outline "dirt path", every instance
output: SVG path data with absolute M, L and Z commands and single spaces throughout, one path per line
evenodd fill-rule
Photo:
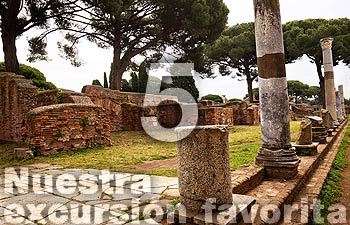
M 348 225 L 350 221 L 350 166 L 349 166 L 342 172 L 343 178 L 340 184 L 343 189 L 343 194 L 341 198 L 340 199 L 340 204 L 344 205 L 346 208 L 347 209 L 346 214 L 346 221 L 349 222 L 341 225 Z M 349 146 L 346 157 L 348 162 L 350 162 L 350 146 Z
M 133 166 L 136 170 L 148 172 L 156 170 L 160 170 L 175 169 L 177 168 L 177 161 L 178 163 L 177 156 L 176 158 L 161 160 L 147 161 L 143 163 L 134 165 Z

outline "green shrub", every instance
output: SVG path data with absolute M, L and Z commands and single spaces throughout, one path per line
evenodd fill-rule
M 233 99 L 229 99 L 229 102 L 241 102 L 243 100 L 236 98 L 231 98 Z
M 207 95 L 202 97 L 201 100 L 211 100 L 218 103 L 223 103 L 223 99 L 218 95 L 213 94 L 209 94 Z
M 56 89 L 56 87 L 53 83 L 49 82 L 47 82 L 44 74 L 37 69 L 23 64 L 20 64 L 19 69 L 19 74 L 23 76 L 27 79 L 32 80 L 33 85 L 34 85 L 40 89 L 43 90 L 51 90 Z M 5 64 L 4 62 L 0 62 L 0 72 L 6 72 Z

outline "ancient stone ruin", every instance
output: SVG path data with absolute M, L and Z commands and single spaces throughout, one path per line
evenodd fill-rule
M 94 105 L 89 98 L 83 94 L 70 91 L 62 90 L 60 101 L 58 98 L 57 90 L 50 91 L 46 91 L 38 93 L 38 89 L 22 76 L 20 76 L 10 73 L 0 73 L 0 111 L 0 121 L 2 125 L 0 128 L 0 140 L 11 141 L 17 141 L 24 140 L 36 153 L 45 155 L 61 151 L 65 151 L 96 146 L 105 146 L 110 144 L 110 121 L 102 107 Z M 18 150 L 18 157 L 22 154 L 24 150 L 22 152 Z
M 317 153 L 317 148 L 319 143 L 315 142 L 313 142 L 312 133 L 312 123 L 310 119 L 303 119 L 300 126 L 300 129 L 298 138 L 295 144 L 291 145 L 296 148 L 297 155 L 316 155 Z

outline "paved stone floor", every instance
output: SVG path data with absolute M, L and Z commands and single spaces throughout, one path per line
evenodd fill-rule
M 36 164 L 25 167 L 15 168 L 9 168 L 0 172 L 0 224 L 124 224 L 132 225 L 141 224 L 160 224 L 167 211 L 174 208 L 174 199 L 179 196 L 177 178 L 144 175 L 112 172 L 92 169 L 65 169 L 61 167 L 47 164 Z

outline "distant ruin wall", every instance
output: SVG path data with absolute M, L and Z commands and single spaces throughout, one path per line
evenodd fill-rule
M 37 106 L 35 107 L 39 107 L 46 106 L 56 104 L 58 103 L 57 94 L 57 89 L 54 90 L 44 91 L 37 94 L 36 99 L 37 97 Z
M 198 125 L 228 125 L 229 127 L 233 127 L 233 111 L 231 108 L 215 107 L 211 107 L 209 108 L 203 108 L 199 109 L 199 114 Z
M 255 125 L 260 123 L 260 119 L 259 106 L 257 105 L 253 105 L 249 106 L 247 102 L 243 101 L 239 102 L 232 102 L 225 104 L 225 107 L 230 108 L 232 108 L 233 112 L 233 124 L 236 125 Z
M 140 116 L 157 116 L 157 109 L 156 105 L 161 102 L 161 99 L 164 99 L 165 96 L 150 95 L 151 100 L 147 102 L 154 106 L 147 107 L 143 107 L 144 103 L 145 94 L 141 93 L 134 93 L 122 92 L 114 90 L 104 88 L 99 86 L 90 85 L 83 88 L 83 92 L 91 99 L 94 104 L 101 106 L 106 109 L 106 114 L 110 117 L 111 123 L 111 131 L 130 130 L 134 129 L 136 130 L 140 130 Z M 167 101 L 163 101 L 163 103 L 170 101 L 178 101 L 177 97 L 173 96 L 166 96 Z M 127 108 L 126 105 L 122 110 L 122 104 L 129 104 L 129 106 L 135 105 L 136 107 Z M 139 107 L 140 111 L 134 111 L 132 110 Z M 134 123 L 136 124 L 129 124 Z
M 31 84 L 31 81 L 26 79 L 22 76 L 17 75 L 12 73 L 0 73 L 0 140 L 11 141 L 18 141 L 22 140 L 25 129 L 24 123 L 25 115 L 27 112 L 36 107 L 37 103 L 36 98 L 37 92 L 37 88 Z
M 61 151 L 67 151 L 89 147 L 110 145 L 110 121 L 102 107 L 93 105 L 75 104 L 60 104 L 56 105 L 46 106 L 33 109 L 27 115 L 26 125 L 27 127 L 27 136 L 26 141 L 29 146 L 44 155 L 52 154 Z

